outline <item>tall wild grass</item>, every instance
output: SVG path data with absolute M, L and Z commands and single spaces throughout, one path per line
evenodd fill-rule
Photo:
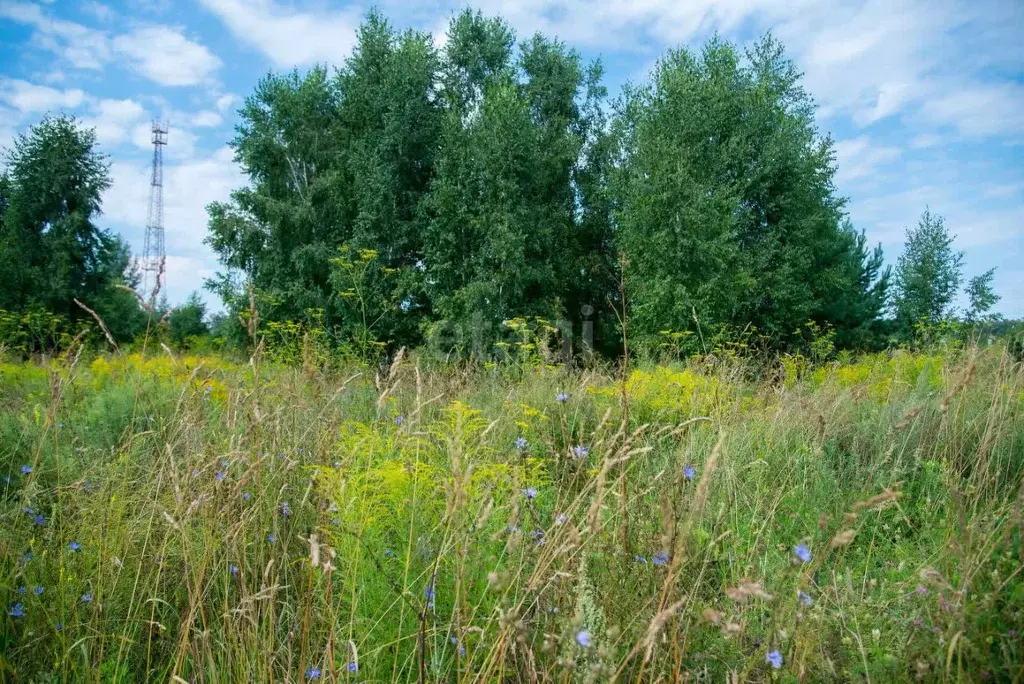
M 1021 488 L 1024 459 L 1024 371 L 996 346 L 935 355 L 881 355 L 815 368 L 789 363 L 769 380 L 755 380 L 742 363 L 704 360 L 666 365 L 639 365 L 627 375 L 536 364 L 443 370 L 403 357 L 387 368 L 301 368 L 207 358 L 71 355 L 45 364 L 0 364 L 0 680 L 37 682 L 640 681 L 1022 681 L 1024 606 Z

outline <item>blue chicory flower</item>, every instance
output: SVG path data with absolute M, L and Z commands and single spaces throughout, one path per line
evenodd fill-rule
M 528 445 L 527 440 L 523 437 L 518 437 L 515 441 L 515 447 L 520 450 L 524 450 Z
M 316 680 L 320 679 L 322 672 L 319 668 L 312 667 L 306 670 L 306 677 L 311 680 Z
M 812 559 L 812 555 L 808 547 L 804 544 L 800 544 L 793 549 L 794 554 L 801 562 L 806 563 L 810 562 Z
M 20 469 L 22 474 L 25 475 L 32 473 L 33 469 L 28 465 L 22 465 Z
M 77 542 L 73 541 L 69 543 L 69 549 L 72 551 L 76 552 L 80 550 L 81 549 L 81 545 Z
M 579 458 L 586 458 L 589 454 L 589 447 L 581 445 L 578 445 L 573 448 L 574 457 Z
M 556 396 L 556 402 L 564 404 L 569 400 L 569 395 L 564 392 L 559 392 Z
M 804 605 L 808 607 L 813 604 L 813 600 L 810 595 L 799 589 L 797 593 L 799 599 Z
M 36 585 L 33 590 L 34 594 L 38 596 L 43 594 L 44 592 L 44 587 L 40 586 Z
M 92 598 L 90 593 L 86 593 L 81 597 L 81 601 L 84 603 L 90 603 L 92 602 Z
M 575 639 L 578 645 L 584 648 L 589 648 L 591 644 L 591 638 L 589 633 L 586 630 L 578 632 L 575 636 Z
M 766 654 L 766 663 L 770 664 L 775 669 L 781 669 L 783 662 L 783 655 L 777 650 L 773 650 Z
M 652 558 L 654 564 L 658 566 L 662 566 L 666 565 L 669 561 L 669 554 L 665 551 L 659 551 L 654 554 Z
M 532 487 L 528 487 L 522 490 L 521 490 L 523 495 L 527 498 L 532 500 L 536 498 L 537 494 L 537 490 Z
M 24 613 L 23 604 L 17 603 L 11 606 L 9 610 L 9 614 L 11 617 L 18 618 L 23 617 Z

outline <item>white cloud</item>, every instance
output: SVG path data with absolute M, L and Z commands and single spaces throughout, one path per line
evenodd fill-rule
M 1019 28 L 1024 22 L 1024 2 L 961 3 L 956 0 L 858 0 L 853 2 L 797 0 L 612 0 L 596 3 L 579 0 L 481 0 L 475 4 L 488 14 L 500 13 L 522 36 L 537 31 L 553 34 L 575 46 L 653 56 L 665 47 L 682 44 L 696 47 L 712 33 L 748 39 L 771 29 L 805 75 L 804 85 L 820 105 L 819 118 L 847 120 L 859 129 L 894 117 L 913 118 L 930 102 L 930 116 L 944 125 L 964 116 L 958 127 L 963 133 L 979 137 L 1020 131 L 1021 85 L 1012 77 L 1024 67 L 1024 41 L 1020 40 Z M 435 13 L 421 18 L 421 24 L 441 36 Z M 203 0 L 208 5 L 239 5 L 241 0 Z M 415 13 L 406 3 L 392 0 L 396 12 Z M 461 2 L 448 2 L 449 10 L 461 6 Z
M 17 2 L 0 2 L 0 17 L 8 19 L 32 26 L 35 30 L 35 34 L 32 38 L 32 44 L 55 53 L 76 68 L 87 69 L 100 69 L 110 58 L 110 50 L 106 36 L 101 32 L 70 21 L 48 18 L 37 5 Z
M 923 106 L 923 114 L 931 123 L 953 127 L 966 137 L 985 137 L 997 135 L 1024 133 L 1024 85 L 1017 83 L 980 84 L 950 91 L 929 99 Z
M 166 26 L 148 26 L 115 38 L 113 44 L 117 52 L 129 58 L 132 68 L 156 83 L 167 86 L 186 86 L 199 84 L 209 80 L 221 65 L 221 61 L 204 46 L 188 39 L 177 29 Z
M 116 12 L 109 6 L 94 0 L 87 0 L 79 6 L 80 10 L 85 13 L 90 15 L 101 22 L 108 22 L 116 17 Z
M 106 32 L 70 21 L 48 17 L 37 5 L 18 2 L 4 2 L 0 1 L 0 17 L 31 26 L 35 31 L 30 44 L 54 53 L 71 66 L 80 69 L 100 70 L 117 55 L 126 59 L 130 68 L 160 85 L 169 86 L 189 86 L 209 81 L 221 65 L 221 61 L 204 46 L 185 37 L 180 29 L 163 25 L 143 26 L 111 39 Z M 84 11 L 102 15 L 109 9 L 97 2 L 84 6 Z
M 868 227 L 868 236 L 873 241 L 880 241 L 886 245 L 900 245 L 904 240 L 906 228 L 916 224 L 922 211 L 927 207 L 935 214 L 943 216 L 947 227 L 956 237 L 955 245 L 960 249 L 992 246 L 1020 238 L 1024 219 L 1024 205 L 1003 207 L 997 206 L 979 208 L 975 199 L 983 194 L 983 180 L 975 185 L 955 182 L 937 182 L 887 194 L 880 194 L 853 201 L 849 207 L 851 216 L 856 224 Z
M 984 189 L 983 194 L 986 197 L 996 199 L 1011 199 L 1018 195 L 1024 194 L 1024 182 L 1016 183 L 992 185 Z
M 923 149 L 933 147 L 941 143 L 942 141 L 942 137 L 936 134 L 927 133 L 918 135 L 911 139 L 910 144 L 911 147 L 917 149 Z
M 42 79 L 48 83 L 61 83 L 66 81 L 67 77 L 66 73 L 59 69 L 54 69 L 54 70 L 43 75 Z
M 201 243 L 206 234 L 207 217 L 206 206 L 212 201 L 226 201 L 233 189 L 241 187 L 246 180 L 233 160 L 233 150 L 224 147 L 209 155 L 193 157 L 178 163 L 164 161 L 164 195 L 166 246 L 169 254 L 194 255 L 206 253 Z M 133 161 L 118 160 L 112 164 L 111 173 L 114 182 L 104 199 L 105 218 L 134 227 L 138 234 L 137 250 L 141 250 L 142 231 L 147 218 L 150 175 L 150 160 L 140 155 Z
M 168 300 L 173 305 L 183 303 L 191 292 L 198 291 L 207 304 L 208 311 L 212 313 L 221 309 L 219 300 L 215 301 L 211 294 L 203 290 L 204 281 L 214 275 L 217 270 L 211 265 L 216 263 L 213 259 L 205 255 L 201 257 L 193 257 L 174 255 L 168 255 L 164 280 Z
M 355 32 L 361 18 L 361 10 L 354 8 L 336 11 L 308 12 L 294 10 L 267 0 L 201 0 L 202 4 L 222 20 L 236 38 L 249 44 L 268 56 L 278 68 L 288 68 L 320 62 L 338 64 L 350 54 L 355 42 Z
M 131 99 L 104 99 L 98 101 L 94 107 L 91 115 L 83 120 L 84 125 L 94 127 L 99 144 L 107 146 L 114 146 L 128 140 L 131 127 L 141 120 L 145 118 L 146 112 L 142 105 Z
M 17 113 L 0 105 L 0 163 L 3 163 L 2 151 L 10 149 L 18 130 L 12 124 L 18 117 Z
M 220 95 L 216 100 L 216 107 L 219 112 L 224 113 L 234 104 L 241 100 L 238 96 L 229 93 L 229 94 Z
M 220 114 L 213 111 L 205 110 L 195 113 L 191 118 L 191 124 L 196 127 L 214 127 L 220 125 L 222 118 Z
M 60 90 L 44 86 L 37 85 L 21 80 L 5 79 L 0 82 L 0 100 L 15 108 L 22 114 L 29 114 L 48 111 L 53 109 L 72 108 L 78 107 L 86 98 L 85 93 L 79 89 Z
M 857 138 L 837 141 L 834 146 L 837 159 L 837 168 L 836 181 L 838 185 L 844 185 L 856 180 L 874 177 L 879 171 L 881 167 L 900 158 L 901 150 L 895 147 L 876 145 L 866 135 Z

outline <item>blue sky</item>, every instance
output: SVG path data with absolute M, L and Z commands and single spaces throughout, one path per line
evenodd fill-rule
M 1017 0 L 946 1 L 676 0 L 611 0 L 599 3 L 576 0 L 485 0 L 471 5 L 504 16 L 522 38 L 537 30 L 565 39 L 587 57 L 601 57 L 613 95 L 626 80 L 642 80 L 665 48 L 682 45 L 698 46 L 714 32 L 742 44 L 770 29 L 784 42 L 818 104 L 818 127 L 834 136 L 838 158 L 837 185 L 854 224 L 882 243 L 891 262 L 899 255 L 905 230 L 927 206 L 945 217 L 965 255 L 965 277 L 995 266 L 1001 313 L 1024 317 L 1024 4 Z M 103 150 L 111 156 L 114 185 L 104 199 L 103 225 L 121 233 L 140 252 L 147 207 L 151 117 L 168 118 L 172 126 L 165 154 L 165 204 L 170 302 L 180 302 L 218 267 L 202 240 L 206 232 L 205 205 L 244 183 L 227 144 L 233 134 L 237 108 L 262 74 L 320 63 L 340 64 L 350 52 L 359 21 L 371 4 L 330 0 L 133 0 L 128 2 L 0 0 L 0 146 L 49 111 L 70 111 L 95 127 Z M 448 18 L 462 3 L 385 0 L 376 4 L 396 26 L 422 28 L 442 43 Z

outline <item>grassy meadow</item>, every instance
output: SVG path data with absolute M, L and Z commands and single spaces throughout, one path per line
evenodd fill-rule
M 40 682 L 743 681 L 1024 681 L 1024 522 L 1021 515 L 1024 462 L 1024 370 L 997 345 L 935 353 L 881 354 L 816 366 L 790 358 L 766 378 L 735 358 L 656 364 L 636 363 L 623 378 L 614 367 L 577 370 L 537 362 L 474 367 L 439 367 L 409 354 L 387 368 L 319 366 L 159 353 L 90 356 L 81 352 L 43 363 L 0 363 L 0 681 Z

